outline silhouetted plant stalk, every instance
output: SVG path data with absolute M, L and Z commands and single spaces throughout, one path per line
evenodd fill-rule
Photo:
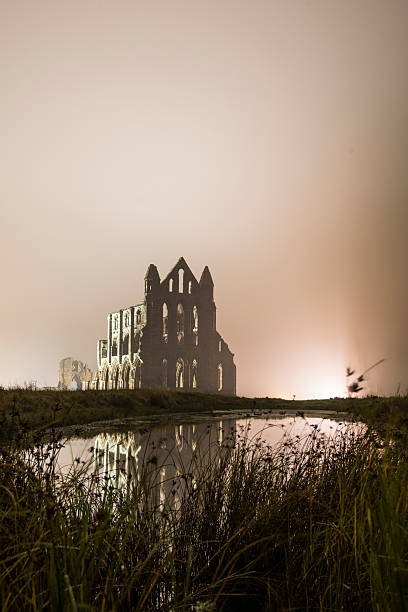
M 226 436 L 224 446 L 210 456 L 196 454 L 191 464 L 182 466 L 183 491 L 174 505 L 173 489 L 165 500 L 157 501 L 157 475 L 161 467 L 148 461 L 148 472 L 138 480 L 128 479 L 127 486 L 118 489 L 79 461 L 68 475 L 62 473 L 55 467 L 62 441 L 56 430 L 54 439 L 43 439 L 38 431 L 35 446 L 28 452 L 24 440 L 0 451 L 0 597 L 3 611 L 31 609 L 56 610 L 144 610 L 148 611 L 225 610 L 405 610 L 407 606 L 408 536 L 408 496 L 407 439 L 381 439 L 375 434 L 342 424 L 331 440 L 321 435 L 315 426 L 307 436 L 286 436 L 278 448 L 267 447 L 260 435 L 250 440 L 248 431 L 239 429 L 236 435 Z
M 348 383 L 347 388 L 349 397 L 356 395 L 364 389 L 362 383 L 366 381 L 365 377 L 367 373 L 385 361 L 384 357 L 368 368 L 361 374 L 354 379 L 352 383 Z M 355 370 L 352 370 L 349 366 L 346 369 L 346 377 L 347 379 L 355 374 Z

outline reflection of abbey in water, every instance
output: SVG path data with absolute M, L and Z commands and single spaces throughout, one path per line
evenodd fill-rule
M 98 368 L 91 386 L 95 389 L 139 388 L 143 387 L 194 390 L 235 395 L 236 385 L 236 371 L 232 353 L 216 329 L 216 309 L 213 297 L 213 281 L 206 265 L 199 283 L 182 257 L 178 262 L 162 282 L 155 265 L 150 264 L 145 277 L 145 295 L 143 303 L 108 314 L 108 339 L 98 341 L 97 357 Z
M 220 454 L 225 448 L 234 444 L 236 427 L 235 419 L 223 422 L 219 421 L 209 424 L 192 425 L 188 424 L 163 427 L 149 431 L 137 432 L 128 432 L 124 434 L 100 434 L 94 442 L 95 467 L 100 470 L 108 483 L 119 488 L 149 477 L 153 502 L 162 504 L 165 500 L 170 501 L 172 505 L 180 498 L 186 487 L 193 486 L 199 471 Z

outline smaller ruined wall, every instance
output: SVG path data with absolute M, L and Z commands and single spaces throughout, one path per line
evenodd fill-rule
M 90 383 L 92 379 L 92 372 L 86 363 L 85 364 L 81 361 L 77 360 L 72 357 L 68 357 L 60 361 L 59 366 L 59 375 L 58 390 L 79 390 L 83 387 L 82 382 Z

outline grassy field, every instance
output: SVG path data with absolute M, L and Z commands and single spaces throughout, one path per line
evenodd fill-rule
M 226 440 L 226 446 L 208 462 L 198 460 L 181 474 L 187 493 L 176 507 L 168 497 L 157 506 L 151 501 L 152 479 L 128 480 L 127 486 L 118 490 L 83 469 L 64 477 L 55 468 L 60 438 L 40 444 L 28 454 L 22 441 L 0 451 L 0 598 L 2 611 L 27 610 L 241 611 L 256 610 L 342 610 L 405 611 L 408 607 L 408 485 L 407 438 L 381 438 L 373 430 L 357 435 L 352 427 L 327 444 L 314 432 L 300 442 L 287 440 L 280 448 L 251 447 L 242 439 Z

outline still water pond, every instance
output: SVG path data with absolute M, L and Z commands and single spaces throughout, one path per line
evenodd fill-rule
M 109 430 L 93 436 L 68 440 L 61 451 L 58 462 L 61 471 L 66 474 L 79 467 L 98 474 L 113 486 L 120 488 L 132 481 L 137 481 L 148 472 L 154 475 L 160 499 L 164 499 L 188 477 L 193 480 L 196 473 L 213 460 L 218 460 L 227 449 L 243 446 L 250 452 L 255 449 L 272 454 L 294 449 L 298 451 L 310 446 L 311 439 L 316 449 L 316 443 L 323 447 L 328 444 L 337 444 L 347 435 L 363 432 L 365 427 L 360 423 L 350 423 L 335 416 L 311 415 L 275 415 L 265 418 L 248 417 L 242 418 L 214 418 L 203 421 L 150 426 L 135 424 L 120 432 Z

